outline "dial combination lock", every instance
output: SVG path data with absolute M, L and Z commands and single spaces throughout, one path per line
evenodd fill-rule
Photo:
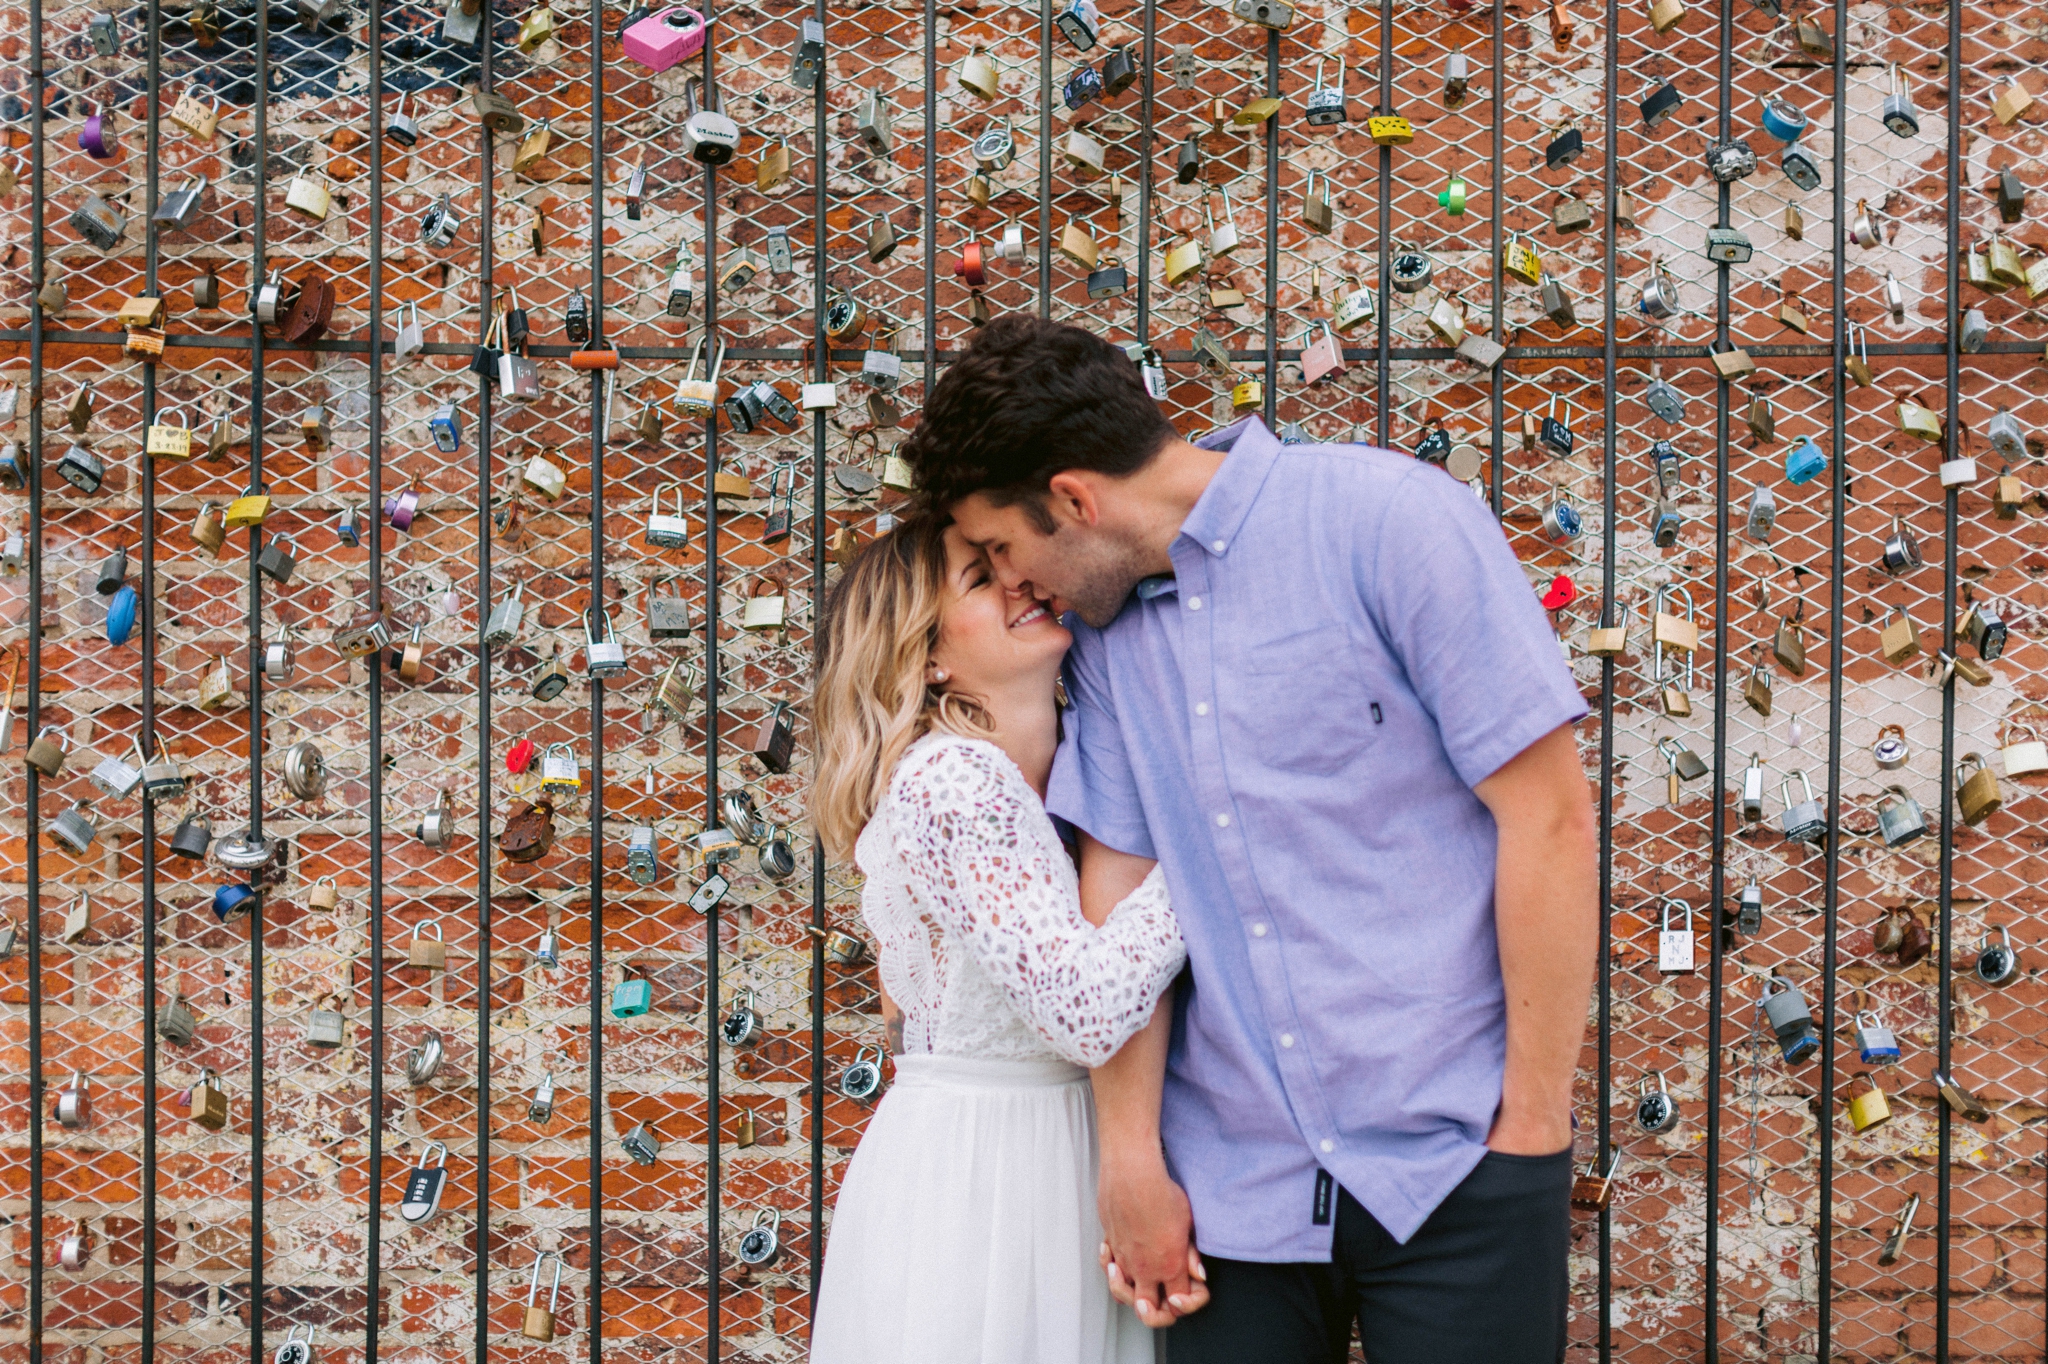
M 1419 250 L 1408 250 L 1396 255 L 1392 261 L 1392 287 L 1402 293 L 1413 294 L 1427 287 L 1433 279 L 1433 263 L 1427 254 Z

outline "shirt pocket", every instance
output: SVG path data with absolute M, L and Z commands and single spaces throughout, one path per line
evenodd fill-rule
M 1361 662 L 1347 632 L 1339 625 L 1325 624 L 1247 644 L 1228 665 L 1239 673 L 1237 704 L 1233 709 L 1238 740 L 1248 745 L 1250 754 L 1271 769 L 1313 775 L 1329 775 L 1347 770 L 1374 742 L 1381 724 Z

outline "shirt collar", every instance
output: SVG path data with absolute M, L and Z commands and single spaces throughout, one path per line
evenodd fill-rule
M 1226 546 L 1234 539 L 1274 464 L 1281 442 L 1255 414 L 1195 442 L 1202 449 L 1227 449 L 1227 455 L 1184 522 L 1180 532 L 1211 553 L 1219 543 Z

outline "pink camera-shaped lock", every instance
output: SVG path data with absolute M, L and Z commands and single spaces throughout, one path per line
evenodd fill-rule
M 701 52 L 705 43 L 707 27 L 702 15 L 696 11 L 680 6 L 660 11 L 631 25 L 624 33 L 622 43 L 625 54 L 653 72 L 664 71 Z

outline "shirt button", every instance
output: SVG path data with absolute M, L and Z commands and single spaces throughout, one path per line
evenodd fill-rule
M 1280 1038 L 1281 1045 L 1285 1048 L 1291 1048 L 1294 1044 L 1294 1039 L 1292 1033 L 1283 1033 Z
M 1320 1144 L 1320 1149 L 1325 1153 L 1333 1152 L 1334 1148 L 1334 1143 L 1328 1139 L 1324 1139 Z
M 1198 716 L 1206 716 L 1209 712 L 1209 707 L 1207 703 L 1196 703 L 1195 712 Z
M 1226 542 L 1220 539 L 1213 542 L 1211 547 L 1214 552 L 1220 554 L 1224 552 L 1226 548 Z
M 1267 932 L 1267 926 L 1262 923 L 1253 925 L 1252 932 L 1255 937 L 1264 937 Z
M 1202 606 L 1202 599 L 1198 596 L 1193 596 L 1188 599 L 1189 610 L 1199 610 Z
M 1216 824 L 1220 827 L 1228 827 L 1230 823 L 1230 818 L 1228 814 L 1218 814 L 1216 817 Z

